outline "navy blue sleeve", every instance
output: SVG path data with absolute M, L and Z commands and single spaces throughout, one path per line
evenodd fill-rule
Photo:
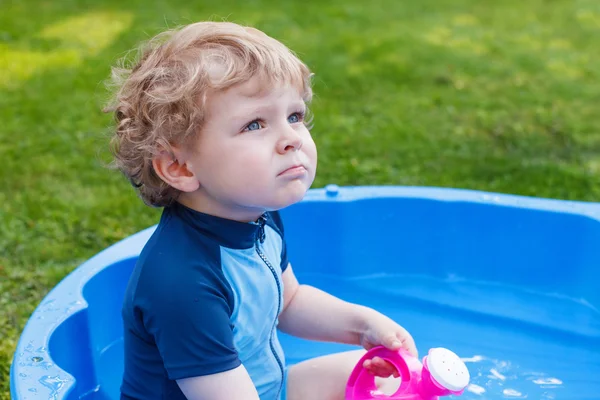
M 230 290 L 220 268 L 213 268 L 202 265 L 190 266 L 173 265 L 164 267 L 171 270 L 176 277 L 181 269 L 187 269 L 189 273 L 174 278 L 163 276 L 166 281 L 153 286 L 154 290 L 145 309 L 144 323 L 147 330 L 153 337 L 164 364 L 168 377 L 173 380 L 222 372 L 235 368 L 241 364 L 233 342 L 233 327 L 230 321 L 233 306 L 228 299 Z
M 286 241 L 285 239 L 283 222 L 280 214 L 277 210 L 272 212 L 268 212 L 271 217 L 270 220 L 272 220 L 272 224 L 268 221 L 269 225 L 273 227 L 280 235 L 282 240 L 281 263 L 281 269 L 283 273 L 288 266 L 289 262 L 287 251 Z

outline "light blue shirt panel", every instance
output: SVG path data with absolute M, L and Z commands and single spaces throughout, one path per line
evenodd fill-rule
M 276 273 L 276 281 L 270 269 L 261 258 L 255 248 L 239 250 L 221 247 L 221 260 L 224 274 L 233 291 L 234 299 L 234 307 L 231 317 L 234 328 L 234 343 L 242 363 L 247 370 L 262 400 L 277 400 L 281 382 L 281 370 L 271 348 L 271 343 L 284 367 L 284 354 L 273 325 L 277 318 L 278 306 L 283 307 L 283 284 L 281 280 L 281 262 L 282 240 L 278 233 L 269 226 L 265 226 L 265 241 L 258 246 Z

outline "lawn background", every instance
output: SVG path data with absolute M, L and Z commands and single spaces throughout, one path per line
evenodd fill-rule
M 39 301 L 61 279 L 84 260 L 117 241 L 157 222 L 160 211 L 143 206 L 123 177 L 103 166 L 109 160 L 107 142 L 112 116 L 100 112 L 107 95 L 103 85 L 111 65 L 137 43 L 164 29 L 199 20 L 227 20 L 256 26 L 290 46 L 315 71 L 314 137 L 319 149 L 319 169 L 314 188 L 333 182 L 342 185 L 421 185 L 466 188 L 553 198 L 600 201 L 600 124 L 597 117 L 600 94 L 600 4 L 597 0 L 557 1 L 376 0 L 228 1 L 73 1 L 11 0 L 0 3 L 0 322 L 0 399 L 9 399 L 9 367 L 20 332 Z

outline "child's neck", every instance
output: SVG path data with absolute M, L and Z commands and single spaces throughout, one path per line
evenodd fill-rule
M 233 204 L 225 204 L 207 196 L 197 196 L 190 193 L 181 193 L 177 201 L 187 207 L 202 213 L 240 222 L 250 222 L 257 221 L 259 218 L 266 210 L 261 208 L 245 207 Z

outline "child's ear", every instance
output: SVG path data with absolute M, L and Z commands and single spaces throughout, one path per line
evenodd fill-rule
M 154 169 L 158 176 L 165 182 L 171 186 L 183 192 L 192 192 L 198 189 L 200 185 L 198 180 L 192 171 L 190 171 L 181 153 L 176 148 L 172 148 L 171 151 L 164 149 L 156 156 L 153 158 L 152 163 Z

